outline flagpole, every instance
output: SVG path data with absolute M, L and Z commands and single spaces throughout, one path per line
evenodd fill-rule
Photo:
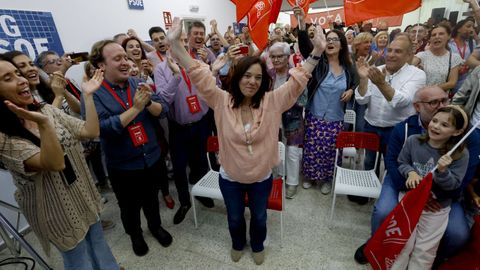
M 462 138 L 447 154 L 448 156 L 452 155 L 455 150 L 467 139 L 480 124 L 480 121 L 478 121 Z M 438 165 L 436 165 L 432 170 L 431 172 L 433 172 L 437 169 Z
M 327 10 L 327 18 L 331 17 L 330 16 L 330 14 L 328 6 L 326 0 L 324 0 L 325 7 Z
M 420 5 L 419 10 L 419 12 L 417 24 L 420 24 L 421 16 L 422 5 Z M 418 44 L 418 29 L 415 36 L 415 40 L 417 41 Z

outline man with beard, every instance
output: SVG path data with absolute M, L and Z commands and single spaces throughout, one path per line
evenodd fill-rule
M 167 59 L 166 58 L 166 53 L 168 49 L 168 47 L 166 41 L 166 34 L 165 32 L 162 28 L 158 26 L 154 26 L 149 29 L 149 35 L 153 45 L 155 49 L 155 51 L 150 52 L 146 55 L 148 59 L 152 64 L 154 68 L 160 63 Z
M 425 46 L 427 45 L 427 41 L 428 31 L 424 24 L 416 24 L 410 29 L 409 34 L 410 38 L 414 44 L 414 54 L 418 54 L 417 53 L 425 50 Z

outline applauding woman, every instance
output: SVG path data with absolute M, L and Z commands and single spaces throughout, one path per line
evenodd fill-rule
M 86 138 L 96 138 L 99 134 L 99 124 L 93 100 L 93 92 L 97 90 L 103 79 L 102 71 L 97 71 L 92 79 L 84 85 L 83 91 L 87 112 L 85 121 L 69 116 L 49 104 L 41 105 L 34 103 L 27 79 L 21 76 L 19 70 L 2 55 L 0 55 L 0 112 L 3 121 L 0 127 L 0 160 L 11 173 L 17 188 L 15 197 L 28 222 L 48 255 L 51 242 L 60 250 L 64 260 L 64 269 L 120 269 L 117 264 L 103 236 L 99 215 L 101 208 L 100 198 L 86 164 L 79 139 Z
M 272 81 L 268 74 L 265 63 L 257 57 L 247 56 L 240 59 L 231 74 L 227 92 L 217 87 L 216 82 L 208 66 L 192 59 L 183 46 L 180 38 L 181 34 L 181 21 L 176 18 L 170 31 L 167 36 L 171 46 L 172 53 L 177 59 L 180 65 L 185 68 L 192 82 L 197 88 L 201 96 L 214 111 L 219 141 L 220 172 L 219 185 L 226 204 L 230 234 L 232 239 L 231 259 L 236 262 L 241 258 L 246 241 L 246 227 L 244 215 L 245 203 L 245 195 L 248 194 L 251 215 L 250 230 L 250 242 L 253 253 L 253 258 L 256 264 L 262 264 L 264 260 L 264 248 L 263 243 L 266 236 L 267 202 L 272 186 L 272 168 L 279 163 L 277 138 L 282 113 L 293 106 L 305 87 L 312 71 L 318 62 L 317 58 L 322 54 L 326 44 L 322 30 L 319 26 L 313 40 L 314 48 L 303 66 L 289 70 L 290 77 L 287 82 L 278 87 L 275 91 L 271 91 Z M 174 73 L 178 76 L 180 72 L 178 68 Z

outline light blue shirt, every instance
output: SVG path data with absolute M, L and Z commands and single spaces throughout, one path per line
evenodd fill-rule
M 340 75 L 336 76 L 330 71 L 326 77 L 322 82 L 314 95 L 312 102 L 310 102 L 308 106 L 308 110 L 315 116 L 321 119 L 329 121 L 343 121 L 344 117 L 344 104 L 346 103 L 340 101 L 342 95 L 345 91 L 347 87 L 347 83 L 346 78 L 344 70 Z

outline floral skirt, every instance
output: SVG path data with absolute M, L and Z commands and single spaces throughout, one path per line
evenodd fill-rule
M 306 117 L 306 121 L 303 158 L 303 174 L 305 178 L 312 180 L 331 181 L 333 177 L 336 146 L 336 141 L 338 134 L 343 128 L 343 121 L 329 121 L 320 119 L 309 113 Z

